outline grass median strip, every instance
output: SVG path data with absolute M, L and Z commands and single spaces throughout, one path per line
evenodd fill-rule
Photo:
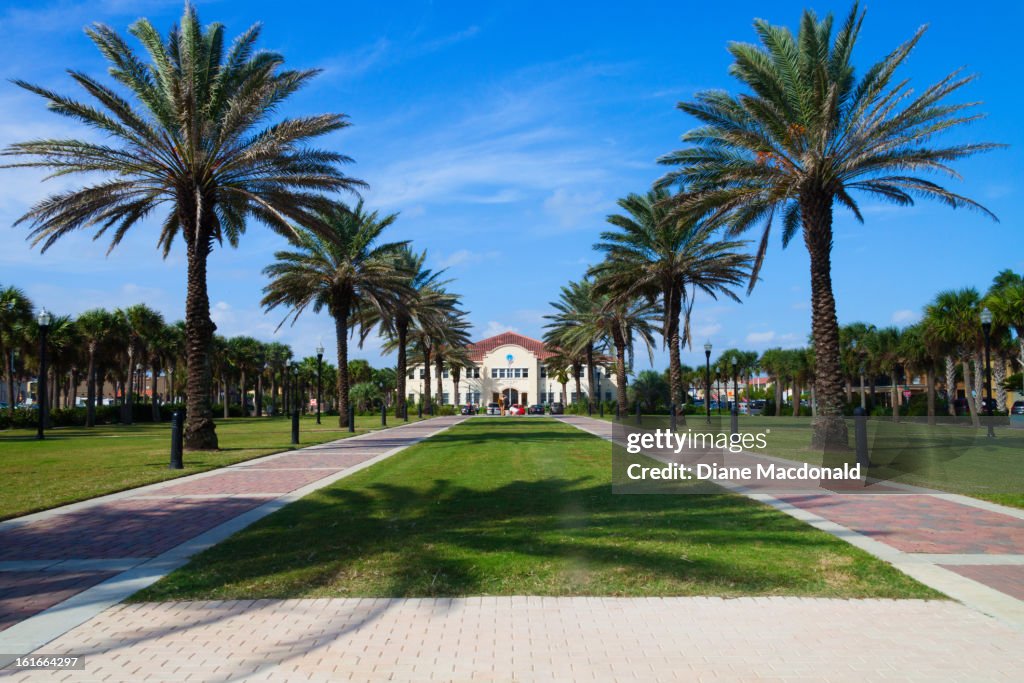
M 0 519 L 6 519 L 177 477 L 218 468 L 265 455 L 292 449 L 290 418 L 232 418 L 218 421 L 217 429 L 222 449 L 218 451 L 185 453 L 183 470 L 169 470 L 170 423 L 98 426 L 94 428 L 58 428 L 47 431 L 45 440 L 37 441 L 33 430 L 0 430 L 0 478 L 4 490 L 0 500 Z M 325 417 L 318 426 L 313 416 L 301 419 L 299 448 L 351 436 L 347 429 L 338 428 L 337 417 Z M 373 416 L 356 418 L 356 434 L 380 428 L 380 417 Z M 405 424 L 390 418 L 389 425 Z
M 382 596 L 547 595 L 665 596 L 670 595 L 789 595 L 847 597 L 940 597 L 937 593 L 856 548 L 766 506 L 735 495 L 612 495 L 609 443 L 556 421 L 475 418 L 300 500 L 194 558 L 192 562 L 132 598 L 136 601 L 155 600 Z

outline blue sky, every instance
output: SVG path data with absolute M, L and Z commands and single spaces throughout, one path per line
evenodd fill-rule
M 345 112 L 354 125 L 323 142 L 357 160 L 348 171 L 372 186 L 364 196 L 369 207 L 402 213 L 392 235 L 428 250 L 433 267 L 447 267 L 481 337 L 509 329 L 540 337 L 548 303 L 567 280 L 580 277 L 595 257 L 592 247 L 618 197 L 644 189 L 663 172 L 654 159 L 678 146 L 679 136 L 694 124 L 673 106 L 702 88 L 736 88 L 728 73 L 727 41 L 754 41 L 753 17 L 795 26 L 804 2 L 664 3 L 291 3 L 197 2 L 203 22 L 222 21 L 232 37 L 256 21 L 264 23 L 263 46 L 284 52 L 291 67 L 321 67 L 325 73 L 291 102 L 284 113 Z M 983 202 L 1001 218 L 1000 224 L 974 213 L 925 204 L 906 210 L 863 199 L 865 226 L 837 213 L 833 275 L 841 323 L 863 320 L 880 325 L 913 323 L 923 305 L 941 288 L 968 286 L 984 289 L 1000 268 L 1024 269 L 1020 238 L 1021 130 L 1016 45 L 1024 7 L 1017 2 L 964 4 L 938 0 L 930 2 L 871 2 L 855 61 L 863 69 L 927 23 L 931 28 L 903 73 L 920 89 L 961 65 L 982 77 L 962 97 L 982 101 L 988 117 L 952 138 L 1003 142 L 1011 147 L 958 165 L 965 179 L 951 186 Z M 114 253 L 82 232 L 41 255 L 24 242 L 25 228 L 8 229 L 0 253 L 0 283 L 20 285 L 39 303 L 60 314 L 147 302 L 172 319 L 182 317 L 184 299 L 184 258 L 180 250 L 161 260 L 154 225 L 138 227 Z M 98 20 L 122 30 L 141 15 L 166 31 L 181 14 L 180 2 L 101 0 L 97 2 L 4 3 L 0 9 L 0 77 L 25 79 L 68 93 L 76 92 L 64 70 L 72 67 L 101 76 L 105 65 L 81 28 Z M 684 353 L 684 363 L 703 364 L 702 342 L 755 349 L 804 344 L 810 327 L 808 259 L 798 239 L 787 251 L 774 241 L 757 289 L 741 303 L 700 301 L 694 309 L 695 350 Z M 284 241 L 254 224 L 236 249 L 221 249 L 210 260 L 210 296 L 219 333 L 281 339 L 306 355 L 321 341 L 333 348 L 333 328 L 326 317 L 311 316 L 275 332 L 283 314 L 264 315 L 259 306 L 263 267 Z M 0 86 L 0 144 L 42 136 L 83 135 L 73 124 L 45 111 L 42 102 L 4 81 Z M 28 172 L 0 170 L 0 224 L 10 225 L 33 202 L 61 186 Z M 811 3 L 819 13 L 846 14 L 848 3 Z M 372 339 L 358 355 L 382 364 L 378 344 Z M 654 366 L 664 368 L 668 354 L 658 348 Z

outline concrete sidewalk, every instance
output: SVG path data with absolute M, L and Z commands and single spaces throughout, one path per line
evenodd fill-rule
M 813 495 L 767 494 L 729 482 L 717 481 L 724 487 L 770 505 L 879 557 L 920 581 L 971 607 L 1024 631 L 1024 511 L 960 495 L 909 487 L 915 493 L 843 494 L 826 491 Z M 608 440 L 612 439 L 613 423 L 583 416 L 564 416 L 561 421 Z M 744 453 L 749 460 L 783 462 L 776 458 Z
M 223 468 L 126 491 L 0 523 L 0 667 L 13 655 L 27 653 L 101 612 L 185 563 L 191 556 L 295 500 L 447 428 L 465 418 L 445 417 L 397 426 L 328 443 L 254 459 Z

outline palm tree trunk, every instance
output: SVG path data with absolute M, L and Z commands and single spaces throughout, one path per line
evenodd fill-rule
M 582 369 L 579 363 L 573 363 L 572 369 L 574 380 L 576 400 L 572 403 L 575 403 L 582 400 L 582 388 L 580 378 L 580 376 Z
M 263 417 L 263 372 L 258 372 L 256 379 L 255 406 L 256 417 Z
M 852 381 L 850 377 L 845 377 L 845 400 L 847 405 L 852 404 Z
M 460 403 L 459 389 L 460 379 L 460 375 L 454 369 L 452 370 L 453 388 L 454 393 L 453 397 L 453 405 L 459 405 Z
M 223 417 L 228 419 L 230 414 L 229 410 L 230 404 L 230 381 L 226 375 L 226 373 L 221 382 L 223 389 Z
M 994 386 L 997 404 L 996 409 L 1000 412 L 1007 411 L 1007 392 L 1005 387 L 1006 373 L 1006 363 L 1005 358 L 1001 352 L 997 352 L 993 363 L 992 380 Z
M 616 367 L 617 393 L 617 399 L 620 415 L 625 416 L 628 412 L 626 384 L 626 340 L 617 325 L 613 332 L 613 342 L 615 349 L 617 362 Z
M 928 425 L 936 425 L 936 411 L 935 388 L 935 369 L 929 365 L 926 369 L 927 399 L 927 407 Z
M 890 392 L 893 412 L 892 417 L 892 422 L 899 422 L 901 398 L 899 392 L 899 387 L 897 383 L 897 374 L 895 370 L 893 370 L 890 384 L 891 384 Z
M 562 392 L 561 400 L 563 404 L 563 406 L 567 404 L 567 382 L 561 382 Z
M 946 356 L 945 361 L 945 379 L 947 399 L 947 410 L 950 416 L 956 417 L 955 401 L 957 397 L 955 373 L 955 362 L 952 356 Z
M 127 357 L 128 359 L 124 394 L 125 398 L 122 405 L 122 422 L 129 425 L 133 423 L 134 385 L 134 379 L 135 375 L 134 366 L 134 351 L 131 344 L 129 345 Z
M 663 297 L 665 304 L 666 326 L 666 338 L 669 348 L 669 368 L 670 402 L 680 406 L 682 395 L 682 377 L 680 353 L 681 342 L 679 333 L 681 310 L 681 292 L 679 286 L 667 287 L 663 290 Z
M 794 417 L 798 417 L 800 408 L 800 398 L 802 391 L 801 386 L 795 378 L 792 385 L 793 392 L 792 397 L 793 410 L 791 415 Z M 738 396 L 734 396 L 734 401 L 738 401 Z
M 431 372 L 431 367 L 432 355 L 430 346 L 425 345 L 423 349 L 424 369 L 424 375 L 422 392 L 421 397 L 421 403 L 425 411 L 429 414 L 432 412 L 432 403 L 430 394 Z
M 981 351 L 975 349 L 974 358 L 974 398 L 977 411 L 979 415 L 985 414 L 984 404 L 984 400 L 987 396 L 983 385 L 984 368 Z
M 88 346 L 87 390 L 86 427 L 90 428 L 95 426 L 96 405 L 96 375 L 95 360 L 96 342 L 91 340 Z
M 152 409 L 152 418 L 154 423 L 159 423 L 161 420 L 161 415 L 157 397 L 157 393 L 156 389 L 159 375 L 159 366 L 155 361 L 151 367 L 152 375 L 151 405 Z
M 272 368 L 271 373 L 271 414 L 275 416 L 278 414 L 277 405 L 278 392 L 279 386 L 276 370 Z
M 403 416 L 407 400 L 406 396 L 407 392 L 406 384 L 407 376 L 407 347 L 408 321 L 403 318 L 395 321 L 397 341 L 397 362 L 396 385 L 395 418 Z
M 348 427 L 349 400 L 348 345 L 347 347 L 348 337 L 347 333 L 348 327 L 348 321 L 349 301 L 344 301 L 336 307 L 334 317 L 335 321 L 338 369 L 337 374 L 337 387 L 339 418 L 339 427 Z
M 443 358 L 440 353 L 435 360 L 436 370 L 436 403 L 438 406 L 443 405 L 443 364 L 444 366 Z
M 185 450 L 211 450 L 219 448 L 210 402 L 211 376 L 210 357 L 211 345 L 216 326 L 210 318 L 207 284 L 207 259 L 210 249 L 210 243 L 205 230 L 187 241 L 188 272 L 185 323 L 186 361 L 187 365 L 186 400 L 186 420 L 183 438 Z M 183 221 L 186 232 L 191 221 Z
M 971 393 L 970 380 L 971 375 L 970 370 L 970 363 L 969 358 L 965 357 L 961 361 L 965 387 L 965 396 L 971 418 L 972 423 L 975 428 L 980 427 L 980 420 L 975 402 L 970 394 Z
M 13 419 L 17 398 L 15 395 L 15 369 L 14 364 L 13 351 L 5 349 L 3 361 L 7 368 L 8 406 L 8 414 Z
M 585 352 L 586 362 L 588 377 L 588 405 L 590 410 L 596 410 L 595 400 L 596 396 L 595 392 L 594 379 L 595 370 L 594 363 L 594 351 L 593 344 L 587 344 Z
M 782 377 L 778 375 L 774 378 L 773 386 L 775 399 L 775 417 L 781 417 L 782 411 L 782 395 L 783 391 L 782 382 Z M 720 395 L 718 399 L 720 406 Z
M 814 419 L 813 447 L 829 450 L 848 448 L 848 430 L 842 415 L 842 371 L 840 363 L 839 331 L 831 277 L 832 219 L 832 193 L 821 187 L 818 191 L 810 190 L 802 192 L 800 203 L 805 243 L 810 256 L 812 312 L 812 332 L 816 361 L 816 395 L 818 399 L 818 417 Z

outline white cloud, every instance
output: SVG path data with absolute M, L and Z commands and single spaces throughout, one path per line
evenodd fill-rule
M 902 309 L 894 312 L 891 317 L 891 321 L 895 324 L 910 324 L 917 321 L 919 318 L 919 313 L 908 309 Z
M 699 340 L 712 337 L 718 334 L 722 329 L 722 324 L 715 322 L 710 322 L 699 325 L 693 325 L 691 331 L 694 339 Z
M 451 268 L 467 264 L 475 264 L 499 257 L 499 252 L 494 250 L 483 252 L 477 252 L 467 249 L 460 249 L 441 259 L 438 265 L 442 268 Z
M 764 332 L 759 332 L 749 333 L 746 338 L 747 343 L 754 344 L 768 344 L 776 338 L 776 333 L 773 331 L 766 331 Z
M 554 216 L 563 228 L 573 228 L 584 222 L 606 213 L 603 203 L 603 195 L 599 192 L 572 192 L 561 186 L 550 196 L 543 203 L 545 211 Z
M 493 320 L 488 322 L 484 328 L 479 332 L 478 339 L 483 339 L 498 335 L 507 332 L 518 332 L 520 331 L 518 327 L 512 326 Z

